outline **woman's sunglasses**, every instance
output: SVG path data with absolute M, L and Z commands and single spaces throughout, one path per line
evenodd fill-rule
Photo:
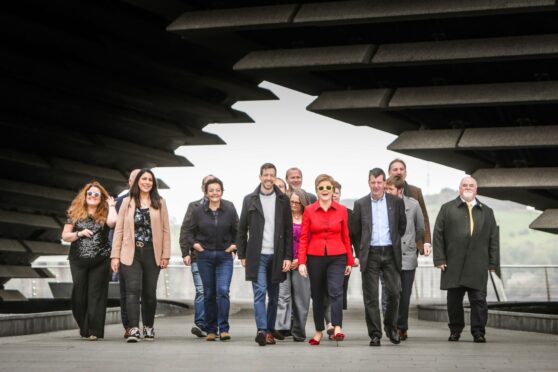
M 88 194 L 86 195 L 91 197 L 92 196 L 97 198 L 100 197 L 101 194 L 99 192 L 95 192 L 89 191 L 86 193 Z
M 327 186 L 319 186 L 318 189 L 319 191 L 328 190 L 332 190 L 333 188 L 333 187 L 329 185 Z

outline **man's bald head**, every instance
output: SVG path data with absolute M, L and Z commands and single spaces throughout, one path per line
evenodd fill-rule
M 134 182 L 136 177 L 140 170 L 141 169 L 136 169 L 132 170 L 129 176 L 129 184 L 130 188 L 131 188 Z
M 476 198 L 477 194 L 477 182 L 473 177 L 469 176 L 465 176 L 461 181 L 460 183 L 459 190 L 460 195 L 466 202 L 470 202 Z

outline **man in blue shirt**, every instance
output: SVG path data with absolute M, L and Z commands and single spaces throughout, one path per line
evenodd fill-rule
M 385 280 L 388 304 L 384 319 L 384 331 L 392 343 L 399 344 L 400 340 L 397 330 L 397 319 L 399 299 L 399 294 L 401 289 L 400 274 L 402 264 L 401 239 L 405 232 L 406 224 L 405 207 L 402 199 L 385 193 L 385 172 L 379 168 L 374 168 L 369 173 L 369 185 L 371 193 L 355 202 L 353 216 L 353 227 L 355 242 L 355 251 L 360 263 L 361 269 L 366 322 L 370 339 L 370 346 L 380 346 L 380 340 L 382 336 L 381 320 L 378 296 L 379 288 L 379 277 L 382 272 Z

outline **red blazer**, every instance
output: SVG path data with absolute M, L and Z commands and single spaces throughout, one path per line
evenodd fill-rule
M 299 264 L 306 264 L 307 255 L 320 256 L 324 256 L 327 248 L 327 256 L 347 254 L 347 265 L 353 266 L 354 260 L 349 236 L 347 208 L 333 201 L 326 213 L 320 206 L 318 201 L 306 207 L 303 214 L 298 256 Z

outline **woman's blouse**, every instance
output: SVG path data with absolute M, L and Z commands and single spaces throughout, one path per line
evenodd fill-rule
M 109 240 L 109 236 L 110 228 L 105 224 L 98 224 L 90 215 L 88 217 L 82 220 L 78 220 L 74 225 L 74 231 L 79 232 L 88 228 L 94 234 L 90 237 L 83 236 L 72 242 L 70 248 L 68 259 L 70 260 L 83 259 L 91 259 L 99 257 L 110 257 L 111 247 Z M 68 218 L 65 224 L 72 224 L 71 220 Z
M 138 242 L 148 243 L 152 243 L 152 238 L 151 221 L 150 217 L 149 208 L 142 209 L 136 207 L 134 215 L 134 221 L 135 241 Z
M 327 211 L 323 210 L 318 201 L 305 208 L 303 216 L 298 254 L 299 260 L 299 264 L 306 264 L 306 255 L 321 256 L 332 256 L 345 254 L 347 257 L 347 265 L 352 266 L 354 262 L 348 228 L 348 215 L 347 208 L 333 201 Z
M 294 223 L 293 224 L 293 257 L 297 259 L 298 259 L 298 253 L 300 238 L 301 228 L 302 224 Z

